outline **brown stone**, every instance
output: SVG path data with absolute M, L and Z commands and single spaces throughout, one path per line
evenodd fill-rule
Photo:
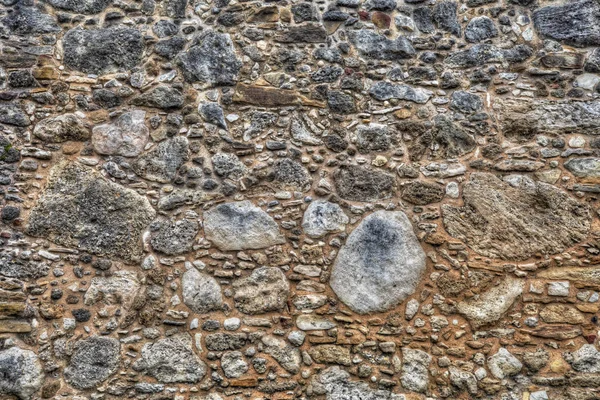
M 533 336 L 550 339 L 563 340 L 572 339 L 581 335 L 582 333 L 581 327 L 577 326 L 565 325 L 550 325 L 531 330 L 523 329 L 522 328 L 521 332 L 529 334 Z
M 10 316 L 14 316 L 19 314 L 23 312 L 25 309 L 25 303 L 21 302 L 1 302 L 0 305 L 0 315 Z
M 283 90 L 278 88 L 248 85 L 239 83 L 236 87 L 233 97 L 234 102 L 251 104 L 264 107 L 275 107 L 295 105 L 304 105 L 325 108 L 325 103 L 309 99 L 302 95 L 292 90 Z
M 8 320 L 2 320 L 0 323 L 0 333 L 24 333 L 31 332 L 32 328 L 30 324 L 26 321 Z
M 567 305 L 561 304 L 551 304 L 547 306 L 540 312 L 540 316 L 544 322 L 549 323 L 557 323 L 578 324 L 582 324 L 586 322 L 586 318 L 583 314 L 573 307 Z
M 258 385 L 258 381 L 256 377 L 241 377 L 243 378 L 234 379 L 230 379 L 229 382 L 232 387 L 255 387 Z

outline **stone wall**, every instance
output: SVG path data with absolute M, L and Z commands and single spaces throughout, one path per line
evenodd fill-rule
M 377 400 L 458 399 L 591 400 L 600 398 L 599 306 L 600 252 L 600 2 L 596 0 L 264 0 L 0 0 L 0 399 L 91 399 L 208 400 L 279 399 Z

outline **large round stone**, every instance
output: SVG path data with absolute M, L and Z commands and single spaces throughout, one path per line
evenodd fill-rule
M 330 285 L 340 300 L 357 313 L 383 312 L 397 305 L 413 293 L 426 266 L 425 255 L 406 215 L 399 211 L 379 211 L 367 216 L 350 235 L 346 243 L 340 251 L 331 274 Z

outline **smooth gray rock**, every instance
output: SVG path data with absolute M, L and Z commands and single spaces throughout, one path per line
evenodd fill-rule
M 305 233 L 312 238 L 320 238 L 327 234 L 331 233 L 344 231 L 345 227 L 349 222 L 349 218 L 338 204 L 333 203 L 323 200 L 317 200 L 310 203 L 303 216 L 302 227 Z
M 521 370 L 523 365 L 518 359 L 505 348 L 501 347 L 498 352 L 488 358 L 487 362 L 489 369 L 493 376 L 500 380 L 518 374 Z
M 120 26 L 89 30 L 78 28 L 68 31 L 63 38 L 64 60 L 65 65 L 72 69 L 91 74 L 105 74 L 110 72 L 125 71 L 130 70 L 140 62 L 144 49 L 142 34 L 137 29 Z
M 400 379 L 402 386 L 406 389 L 421 393 L 426 393 L 429 383 L 429 366 L 433 358 L 427 353 L 423 351 L 406 347 L 402 347 L 402 353 L 403 357 L 402 362 L 402 374 Z
M 276 267 L 262 267 L 256 269 L 247 277 L 233 281 L 234 297 L 233 297 L 236 309 L 245 314 L 261 314 L 273 311 L 280 311 L 286 306 L 289 294 L 289 284 L 286 277 L 280 269 Z
M 386 311 L 396 306 L 414 292 L 425 269 L 425 254 L 419 243 L 408 218 L 403 212 L 377 211 L 364 219 L 359 226 L 355 228 L 340 251 L 331 272 L 330 285 L 340 300 L 354 311 L 363 314 Z
M 22 400 L 29 400 L 40 389 L 43 383 L 44 375 L 41 364 L 37 356 L 33 351 L 22 349 L 18 347 L 12 347 L 0 351 L 0 394 L 13 395 Z
M 33 135 L 44 142 L 53 143 L 60 143 L 68 141 L 83 141 L 88 140 L 91 136 L 90 127 L 74 114 L 68 113 L 44 119 L 37 123 L 33 131 Z
M 134 191 L 104 179 L 99 172 L 75 162 L 63 161 L 53 167 L 44 190 L 30 213 L 26 231 L 29 235 L 45 238 L 58 244 L 75 248 L 95 254 L 116 258 L 129 262 L 138 262 L 142 255 L 141 233 L 153 219 L 156 213 L 147 199 Z
M 546 37 L 568 44 L 578 47 L 592 46 L 596 46 L 600 45 L 600 4 L 594 0 L 584 0 L 580 1 L 572 1 L 559 5 L 540 8 L 533 12 L 533 19 L 534 25 L 539 34 Z
M 157 251 L 169 255 L 179 255 L 191 251 L 195 238 L 199 231 L 200 226 L 197 221 L 188 219 L 182 219 L 180 220 L 169 220 L 160 222 L 159 228 L 150 241 L 152 248 Z
M 193 268 L 189 268 L 182 276 L 182 286 L 183 302 L 193 311 L 200 314 L 204 314 L 213 311 L 217 311 L 221 309 L 223 305 L 223 301 L 222 297 L 221 288 L 217 281 L 211 276 L 201 272 Z
M 146 112 L 142 110 L 134 110 L 125 113 L 109 123 L 95 126 L 92 131 L 92 143 L 95 151 L 100 154 L 105 155 L 117 155 L 127 157 L 135 157 L 142 153 L 149 139 L 149 130 L 144 121 Z
M 393 99 L 405 100 L 421 104 L 427 103 L 434 93 L 429 90 L 421 88 L 416 88 L 403 84 L 395 84 L 385 81 L 379 81 L 372 85 L 369 90 L 369 94 L 375 99 L 381 101 Z
M 470 20 L 465 30 L 465 37 L 467 41 L 472 43 L 481 41 L 495 37 L 498 35 L 498 31 L 492 19 L 485 16 L 477 17 Z
M 181 70 L 184 77 L 188 82 L 201 82 L 213 87 L 213 86 L 234 85 L 238 79 L 238 75 L 242 65 L 241 61 L 237 58 L 231 38 L 228 34 L 220 33 L 211 30 L 203 33 L 195 39 L 195 43 L 185 52 L 182 53 L 178 56 L 176 61 Z
M 207 371 L 206 365 L 194 352 L 192 348 L 193 345 L 191 336 L 187 333 L 182 333 L 151 343 L 145 344 L 141 351 L 141 358 L 136 361 L 133 365 L 134 370 L 143 372 L 147 375 L 151 376 L 163 383 L 195 383 L 201 380 L 205 375 Z
M 387 37 L 380 35 L 373 31 L 366 29 L 362 29 L 357 31 L 351 31 L 350 38 L 352 42 L 358 51 L 363 57 L 381 60 L 390 60 L 394 61 L 411 58 L 416 54 L 415 50 L 408 39 L 402 36 L 398 36 L 395 40 L 388 39 Z
M 117 372 L 120 364 L 120 344 L 118 340 L 113 338 L 96 336 L 91 337 L 78 341 L 74 346 L 73 352 L 68 365 L 64 372 L 66 382 L 77 389 L 89 389 L 98 385 L 112 375 Z
M 187 138 L 182 136 L 176 136 L 176 137 L 163 141 L 147 152 L 143 154 L 136 160 L 132 164 L 133 171 L 139 176 L 145 179 L 156 182 L 165 183 L 171 182 L 175 177 L 179 169 L 188 158 L 188 152 L 189 144 Z
M 448 204 L 442 205 L 443 222 L 447 232 L 454 237 L 463 241 L 479 254 L 489 257 L 510 260 L 524 260 L 538 253 L 547 254 L 555 254 L 583 240 L 589 231 L 591 219 L 588 206 L 576 200 L 557 187 L 541 182 L 535 182 L 530 179 L 523 179 L 511 186 L 491 174 L 485 173 L 472 173 L 469 181 L 463 187 L 464 206 L 458 207 Z
M 232 250 L 261 249 L 285 242 L 285 237 L 279 232 L 279 227 L 272 217 L 260 208 L 255 206 L 249 201 L 243 201 L 219 204 L 204 213 L 204 229 L 206 238 L 212 242 L 221 250 Z

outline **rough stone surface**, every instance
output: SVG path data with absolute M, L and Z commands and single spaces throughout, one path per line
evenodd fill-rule
M 414 234 L 412 226 L 405 214 L 401 212 L 392 212 L 378 211 L 368 216 L 350 235 L 345 245 L 340 251 L 331 274 L 330 285 L 339 298 L 351 309 L 361 314 L 387 310 L 397 305 L 413 293 L 425 268 L 425 255 Z
M 204 213 L 204 229 L 207 239 L 211 241 L 222 250 L 232 250 L 259 249 L 283 243 L 284 239 L 275 221 L 265 212 L 248 201 L 225 203 L 217 206 Z
M 327 234 L 343 231 L 348 223 L 349 219 L 340 206 L 334 203 L 320 200 L 311 202 L 304 214 L 302 225 L 303 230 L 309 237 L 316 238 L 322 237 Z
M 281 270 L 275 267 L 262 267 L 253 271 L 251 275 L 246 278 L 234 281 L 233 287 L 235 292 L 234 297 L 235 307 L 245 314 L 260 314 L 268 312 L 281 310 L 286 305 L 287 297 L 289 293 L 289 284 Z
M 110 123 L 97 126 L 93 128 L 92 143 L 96 152 L 105 155 L 114 155 L 128 157 L 133 157 L 137 156 L 144 150 L 149 138 L 149 131 L 144 122 L 146 112 L 141 110 L 134 110 L 123 114 L 114 121 Z
M 22 349 L 18 347 L 12 347 L 0 351 L 0 394 L 14 395 L 21 399 L 29 399 L 39 390 L 43 383 L 44 375 L 41 364 L 37 356 L 33 351 Z
M 134 172 L 148 180 L 163 183 L 171 182 L 175 177 L 179 168 L 188 158 L 188 140 L 184 137 L 179 136 L 159 143 L 156 147 L 145 153 L 135 160 L 132 166 Z
M 182 280 L 182 290 L 184 303 L 194 312 L 202 314 L 212 311 L 220 310 L 223 304 L 221 288 L 217 281 L 212 277 L 193 268 L 189 268 L 183 275 Z
M 75 343 L 68 365 L 65 370 L 65 380 L 72 386 L 78 389 L 88 389 L 94 387 L 107 379 L 117 371 L 120 363 L 120 344 L 118 339 L 94 336 Z
M 458 207 L 447 205 L 442 206 L 444 225 L 451 235 L 467 243 L 480 254 L 490 257 L 519 260 L 528 258 L 538 252 L 549 254 L 555 254 L 581 241 L 590 229 L 590 215 L 587 206 L 570 197 L 564 192 L 549 184 L 524 180 L 518 186 L 514 187 L 490 174 L 472 174 L 470 180 L 463 189 L 464 206 Z
M 46 238 L 60 245 L 73 246 L 95 254 L 104 254 L 110 257 L 118 257 L 130 262 L 141 258 L 140 237 L 142 231 L 156 214 L 146 198 L 142 197 L 132 190 L 105 180 L 96 171 L 75 162 L 62 162 L 54 168 L 44 192 L 30 214 L 26 231 L 32 235 Z
M 61 143 L 67 141 L 84 141 L 89 139 L 91 135 L 89 126 L 84 123 L 80 118 L 73 114 L 65 114 L 58 116 L 45 119 L 36 124 L 33 133 L 36 137 L 45 142 L 54 143 Z
M 169 255 L 177 255 L 188 252 L 191 250 L 196 236 L 199 230 L 199 225 L 196 221 L 187 219 L 176 220 L 162 221 L 157 231 L 151 240 L 151 244 L 154 250 Z

